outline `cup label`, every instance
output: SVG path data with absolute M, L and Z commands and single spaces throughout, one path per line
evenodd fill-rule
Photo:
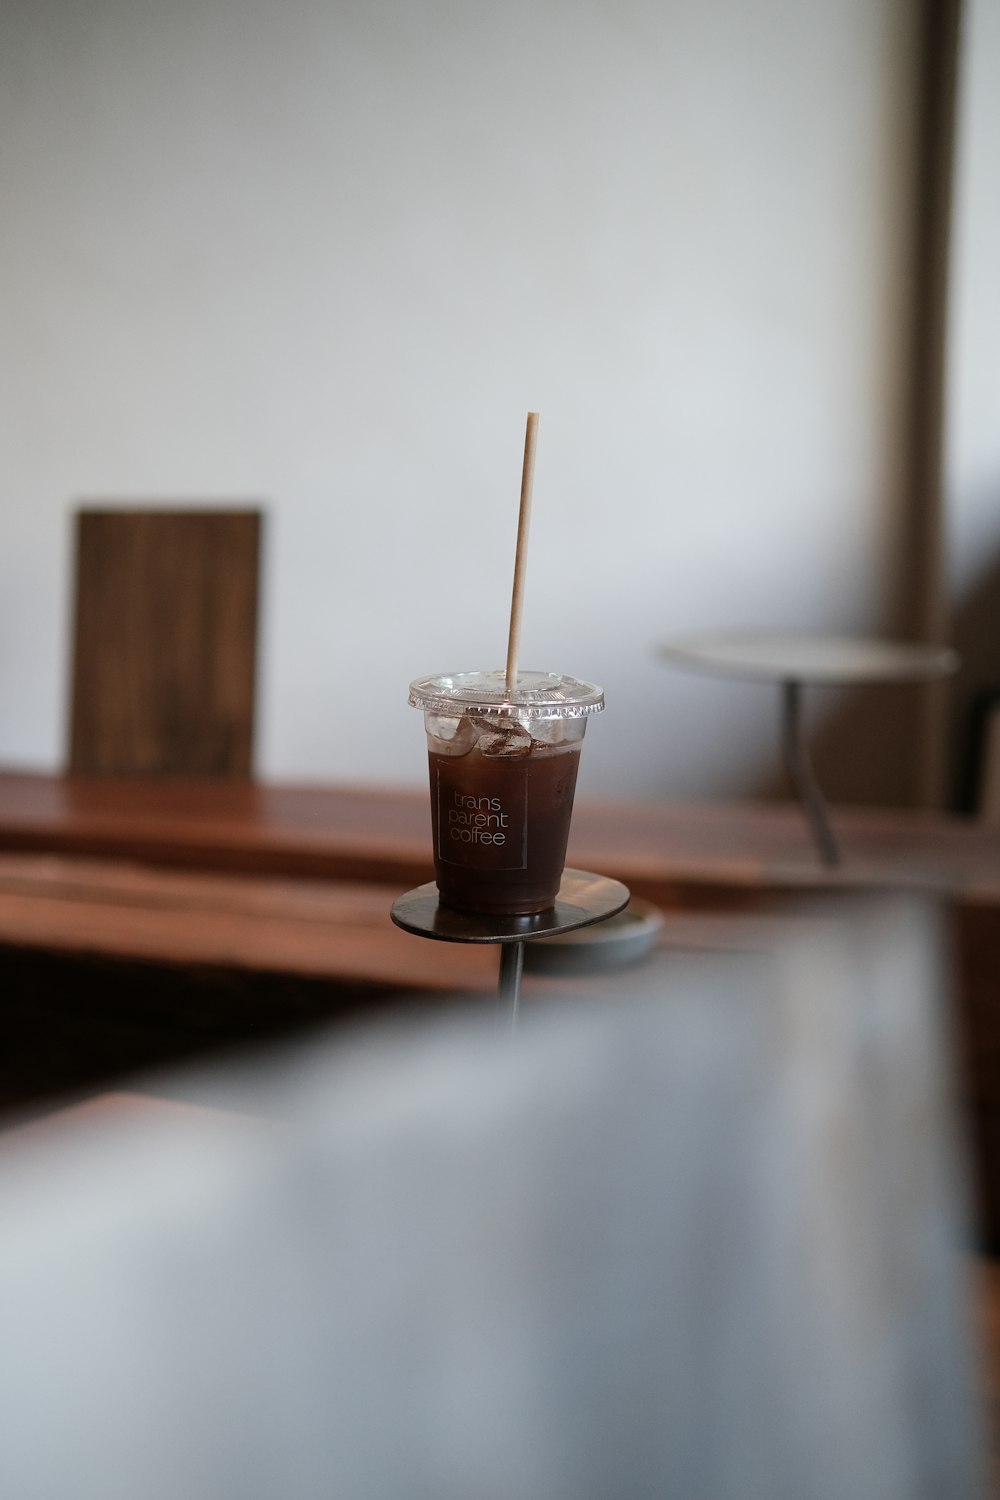
M 484 870 L 523 870 L 527 868 L 527 764 L 517 766 L 515 774 L 504 774 L 502 794 L 468 793 L 456 785 L 454 775 L 447 775 L 439 762 L 436 779 L 438 856 L 443 862 Z

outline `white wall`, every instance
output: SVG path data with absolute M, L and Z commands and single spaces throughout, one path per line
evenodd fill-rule
M 998 748 L 983 753 L 992 757 L 992 769 L 978 760 L 980 730 L 977 704 L 982 695 L 1000 688 L 1000 281 L 997 268 L 1000 264 L 1000 0 L 965 0 L 961 37 L 953 227 L 949 293 L 948 394 L 945 457 L 946 602 L 952 636 L 963 662 L 952 697 L 950 745 L 953 787 L 969 810 L 988 810 L 991 802 L 990 783 L 1000 779 Z
M 961 92 L 957 128 L 955 204 L 953 228 L 948 378 L 950 393 L 947 428 L 948 532 L 950 541 L 948 579 L 954 609 L 1000 561 L 1000 236 L 1000 3 L 996 0 L 966 0 L 960 59 Z
M 525 411 L 542 413 L 522 662 L 601 681 L 610 709 L 591 729 L 580 791 L 595 795 L 714 795 L 747 787 L 773 757 L 775 704 L 765 690 L 685 677 L 656 662 L 653 643 L 664 634 L 743 625 L 861 630 L 883 627 L 899 509 L 897 452 L 909 197 L 912 23 L 904 0 L 614 0 L 466 0 L 40 0 L 0 9 L 0 424 L 0 763 L 57 767 L 66 741 L 71 507 L 79 500 L 264 498 L 268 504 L 258 767 L 267 776 L 422 782 L 422 729 L 404 694 L 413 675 L 503 662 Z

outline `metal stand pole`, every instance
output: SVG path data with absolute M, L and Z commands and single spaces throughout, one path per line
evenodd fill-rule
M 825 801 L 806 751 L 801 723 L 801 684 L 793 679 L 782 683 L 782 739 L 785 765 L 791 781 L 802 804 L 823 863 L 830 868 L 840 865 L 840 853 L 830 822 Z
M 507 1010 L 512 1030 L 517 1024 L 524 957 L 524 941 L 518 940 L 499 944 L 500 950 L 498 992 L 498 1009 Z

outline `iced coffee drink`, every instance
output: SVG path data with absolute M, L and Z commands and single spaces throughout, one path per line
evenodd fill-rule
M 604 708 L 603 692 L 591 684 L 542 672 L 519 673 L 516 691 L 508 697 L 504 672 L 459 674 L 423 679 L 411 684 L 409 702 L 424 710 L 428 742 L 433 843 L 436 877 L 441 903 L 458 910 L 493 916 L 538 913 L 553 905 L 562 879 L 582 741 L 589 716 Z

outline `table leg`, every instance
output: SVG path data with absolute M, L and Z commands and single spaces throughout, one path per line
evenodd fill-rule
M 518 940 L 499 944 L 500 949 L 498 995 L 498 1006 L 509 1013 L 511 1029 L 517 1024 L 524 955 L 524 941 Z
M 802 727 L 801 704 L 801 682 L 789 680 L 782 683 L 782 742 L 786 770 L 802 805 L 817 845 L 822 863 L 833 868 L 840 864 L 840 853 L 829 819 L 826 803 L 812 767 L 805 745 Z

